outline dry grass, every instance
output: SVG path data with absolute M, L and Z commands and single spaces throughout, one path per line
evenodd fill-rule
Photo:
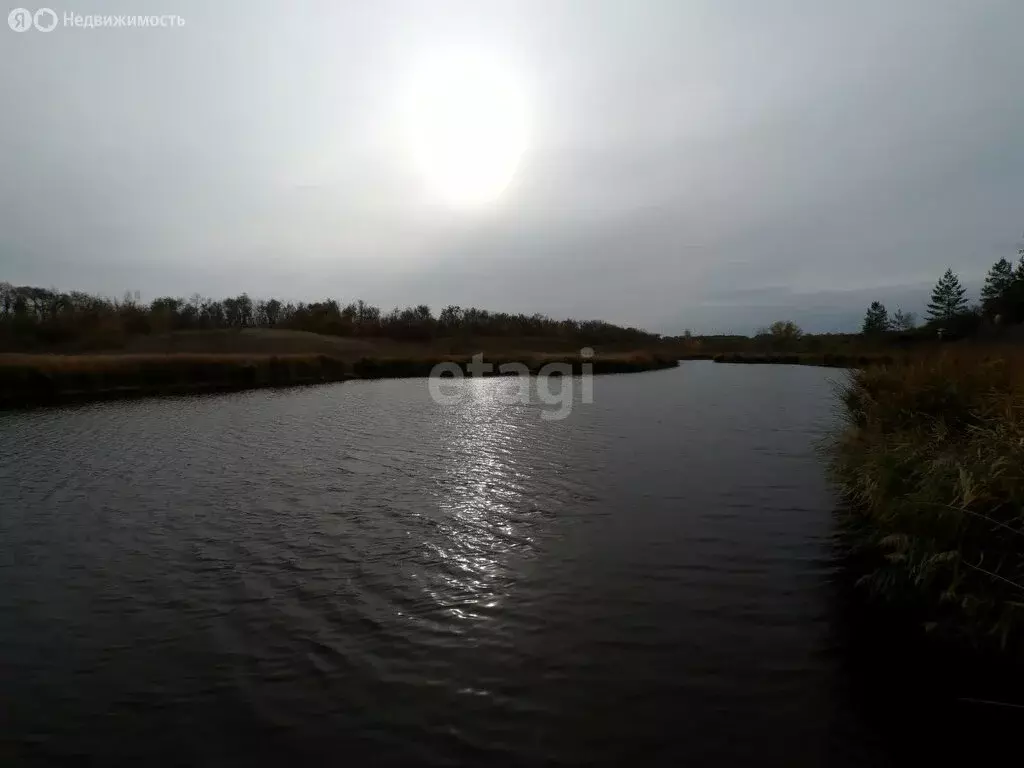
M 321 354 L 347 358 L 371 354 L 382 345 L 371 339 L 351 338 L 325 335 L 304 331 L 263 328 L 247 328 L 197 331 L 179 331 L 160 334 L 130 336 L 122 348 L 109 350 L 112 354 L 204 354 L 315 355 Z
M 351 376 L 351 367 L 342 360 L 326 356 L 298 355 L 264 356 L 244 354 L 222 355 L 202 354 L 146 355 L 42 355 L 0 354 L 0 406 L 13 406 L 64 401 L 70 399 L 88 399 L 136 395 L 249 388 L 341 380 Z
M 13 353 L 0 353 L 0 369 L 30 368 L 48 372 L 71 371 L 92 372 L 102 370 L 129 370 L 154 365 L 178 366 L 192 364 L 216 364 L 235 365 L 258 364 L 271 359 L 286 361 L 315 359 L 316 355 L 302 354 L 269 355 L 257 353 L 183 353 L 161 354 L 98 354 L 76 355 Z
M 891 355 L 871 354 L 815 353 L 766 354 L 752 353 L 729 353 L 713 355 L 714 361 L 720 363 L 771 364 L 804 365 L 846 368 L 893 364 L 897 360 Z
M 412 348 L 416 354 L 378 356 L 291 354 L 217 353 L 56 355 L 0 354 L 0 407 L 107 397 L 278 386 L 343 380 L 354 377 L 366 378 L 427 377 L 438 362 L 454 362 L 465 370 L 472 358 L 467 354 L 439 354 L 424 346 Z M 578 374 L 585 363 L 591 364 L 593 373 L 633 372 L 675 366 L 676 360 L 647 352 L 609 353 L 585 359 L 576 354 L 538 353 L 484 355 L 484 360 L 497 366 L 507 362 L 520 362 L 536 373 L 549 363 L 562 363 Z
M 571 354 L 579 351 L 580 345 L 572 339 L 528 336 L 494 337 L 465 335 L 435 338 L 427 342 L 399 341 L 382 337 L 342 337 L 303 331 L 267 328 L 236 328 L 232 329 L 183 331 L 127 337 L 115 345 L 100 349 L 84 350 L 71 347 L 54 351 L 69 354 L 201 354 L 318 355 L 322 354 L 352 360 L 362 357 L 386 357 L 405 358 L 477 353 L 510 355 Z M 602 353 L 631 352 L 631 346 L 602 345 L 598 348 Z
M 864 581 L 877 594 L 919 612 L 922 621 L 944 633 L 981 645 L 992 643 L 1024 654 L 1024 354 L 1020 350 L 959 348 L 934 357 L 856 371 L 841 393 L 849 425 L 832 447 L 832 471 L 849 503 L 848 538 L 867 566 Z

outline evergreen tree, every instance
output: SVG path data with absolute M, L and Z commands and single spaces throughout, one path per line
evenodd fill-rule
M 862 333 L 866 335 L 874 335 L 886 332 L 890 329 L 890 323 L 887 311 L 883 304 L 877 301 L 873 301 L 866 313 L 862 328 Z
M 951 269 L 947 269 L 934 288 L 932 293 L 931 300 L 927 306 L 930 321 L 948 321 L 967 310 L 967 302 L 965 298 L 966 289 L 962 286 L 957 276 Z
M 1019 261 L 1014 270 L 1013 275 L 1000 308 L 1001 312 L 1004 316 L 1004 320 L 1013 323 L 1024 322 L 1024 249 L 1018 251 Z
M 916 327 L 917 321 L 915 314 L 912 312 L 904 312 L 898 308 L 891 318 L 891 326 L 893 330 L 904 332 L 912 330 Z
M 1010 296 L 1015 280 L 1020 279 L 1021 267 L 1019 265 L 1016 271 L 1009 260 L 1002 258 L 991 267 L 986 277 L 985 283 L 981 291 L 982 307 L 985 314 L 992 316 L 1005 313 Z

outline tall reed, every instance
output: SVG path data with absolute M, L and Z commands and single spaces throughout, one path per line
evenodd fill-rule
M 912 610 L 930 629 L 978 645 L 994 645 L 1020 653 L 1024 650 L 1024 399 L 1024 357 L 1019 353 L 998 353 L 960 350 L 901 364 L 854 371 L 839 393 L 845 410 L 846 428 L 830 447 L 832 473 L 847 503 L 845 520 L 847 539 L 864 570 L 863 583 L 879 596 Z

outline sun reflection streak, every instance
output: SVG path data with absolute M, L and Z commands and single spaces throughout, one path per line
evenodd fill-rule
M 432 600 L 454 618 L 470 621 L 486 619 L 490 612 L 500 607 L 511 586 L 508 566 L 509 558 L 532 551 L 533 541 L 523 517 L 523 490 L 526 477 L 518 457 L 519 446 L 528 440 L 530 427 L 520 418 L 505 389 L 517 386 L 515 381 L 494 379 L 474 379 L 454 384 L 468 388 L 470 394 L 445 407 L 444 469 L 438 478 L 437 504 L 440 515 L 437 540 L 426 544 L 438 561 L 437 580 L 425 587 Z

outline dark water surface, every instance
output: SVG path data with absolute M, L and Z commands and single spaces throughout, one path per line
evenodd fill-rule
M 578 404 L 566 421 L 543 421 L 544 405 L 505 404 L 500 396 L 514 380 L 468 380 L 460 404 L 435 405 L 423 380 L 356 382 L 311 388 L 103 404 L 0 415 L 0 644 L 3 750 L 17 762 L 88 756 L 98 764 L 248 765 L 285 760 L 303 764 L 515 764 L 864 765 L 884 762 L 892 746 L 861 696 L 833 586 L 833 506 L 814 442 L 836 422 L 831 382 L 844 373 L 814 368 L 701 364 L 666 371 L 596 378 L 593 405 Z

